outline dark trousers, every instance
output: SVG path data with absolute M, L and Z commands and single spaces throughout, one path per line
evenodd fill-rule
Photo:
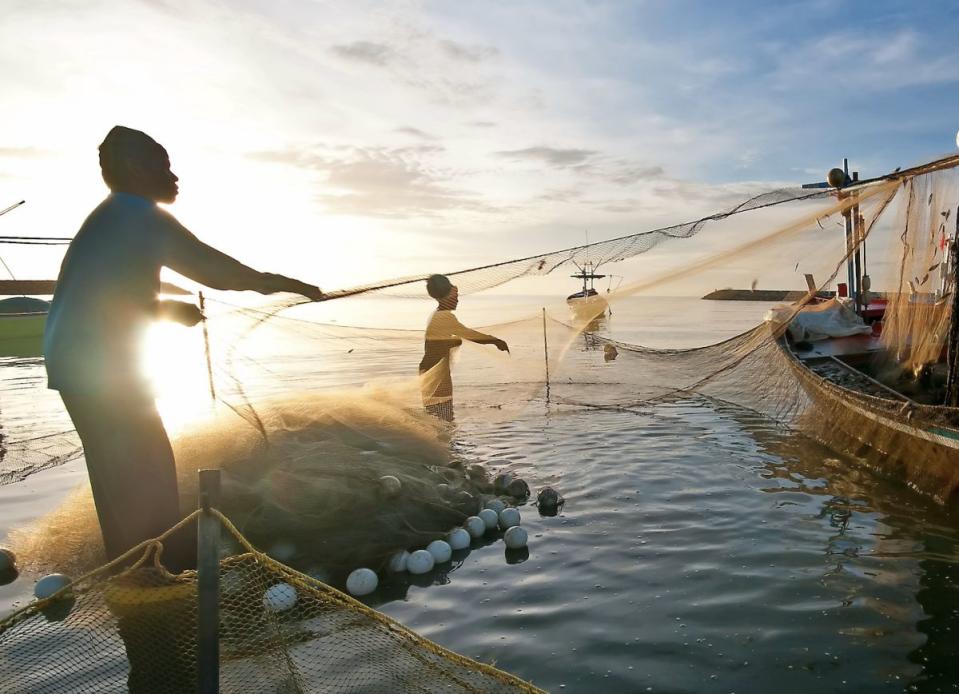
M 141 542 L 159 535 L 181 520 L 175 463 L 172 449 L 161 419 L 151 398 L 142 394 L 129 394 L 120 396 L 61 393 L 62 399 L 82 442 L 92 491 L 108 559 L 114 559 Z M 163 563 L 173 573 L 195 567 L 195 534 L 185 527 L 164 542 Z

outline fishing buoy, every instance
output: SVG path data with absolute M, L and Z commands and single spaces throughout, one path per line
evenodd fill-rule
M 358 596 L 362 596 L 367 595 L 375 591 L 378 585 L 378 577 L 376 573 L 368 568 L 360 568 L 351 572 L 347 578 L 346 583 L 347 590 L 351 595 Z
M 504 535 L 504 542 L 509 549 L 519 549 L 527 546 L 528 539 L 528 534 L 526 530 L 518 525 L 507 529 Z
M 34 592 L 35 597 L 39 600 L 45 600 L 66 586 L 70 584 L 71 580 L 68 576 L 58 573 L 54 573 L 43 577 L 35 583 Z
M 484 522 L 486 530 L 491 530 L 497 527 L 498 523 L 498 512 L 488 508 L 480 511 L 479 516 Z
M 452 549 L 449 543 L 442 540 L 434 540 L 425 548 L 433 557 L 436 563 L 443 563 L 450 560 L 452 553 Z
M 475 516 L 470 516 L 464 523 L 464 527 L 472 538 L 480 538 L 486 533 L 486 523 L 482 518 Z
M 521 521 L 520 512 L 515 508 L 509 507 L 501 511 L 498 518 L 499 526 L 502 530 L 506 530 L 512 527 L 519 525 Z
M 555 516 L 558 510 L 564 503 L 563 497 L 554 489 L 550 487 L 546 487 L 539 491 L 537 498 L 537 504 L 540 514 L 546 516 Z
M 456 528 L 451 530 L 447 536 L 447 541 L 452 550 L 459 550 L 468 548 L 471 543 L 471 538 L 469 532 L 463 528 Z
M 515 478 L 507 485 L 507 493 L 512 497 L 516 499 L 527 499 L 530 493 L 530 489 L 527 483 L 523 479 Z
M 267 554 L 278 561 L 285 563 L 290 561 L 296 555 L 296 548 L 293 543 L 285 540 L 280 540 L 272 545 L 268 551 L 267 549 Z
M 402 484 L 397 477 L 390 475 L 385 475 L 379 478 L 380 492 L 387 498 L 394 498 L 399 495 L 402 489 Z
M 407 564 L 410 554 L 407 550 L 403 550 L 393 554 L 390 558 L 388 565 L 388 571 L 392 573 L 400 573 L 407 570 Z
M 17 570 L 16 560 L 16 556 L 11 550 L 4 548 L 0 548 L 0 573 L 5 573 Z
M 494 479 L 493 485 L 495 494 L 502 494 L 507 493 L 507 489 L 510 483 L 513 479 L 513 475 L 510 473 L 499 473 Z
M 486 503 L 485 508 L 489 509 L 493 511 L 497 514 L 506 508 L 506 504 L 501 500 L 495 497 Z
M 282 582 L 269 587 L 265 592 L 262 601 L 265 608 L 270 611 L 276 613 L 284 612 L 295 606 L 297 602 L 297 594 L 295 589 L 292 585 Z
M 418 550 L 409 555 L 407 562 L 407 570 L 412 574 L 425 574 L 433 569 L 435 562 L 433 555 L 429 551 L 423 550 Z

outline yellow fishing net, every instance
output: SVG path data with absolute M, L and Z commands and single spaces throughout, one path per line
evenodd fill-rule
M 459 429 L 423 413 L 423 395 L 435 374 L 418 372 L 425 333 L 392 325 L 402 302 L 421 300 L 423 327 L 430 309 L 422 275 L 332 292 L 328 305 L 348 305 L 371 319 L 364 325 L 312 313 L 296 299 L 253 308 L 210 302 L 208 373 L 197 333 L 173 374 L 182 378 L 182 390 L 164 415 L 174 437 L 185 510 L 193 507 L 195 470 L 214 466 L 224 470 L 223 512 L 236 521 L 240 555 L 223 560 L 222 674 L 224 691 L 498 691 L 531 686 L 442 650 L 338 592 L 255 551 L 245 541 L 292 546 L 286 563 L 301 571 L 319 563 L 335 586 L 355 567 L 383 568 L 392 552 L 423 546 L 476 511 L 488 474 L 476 472 L 477 494 L 451 499 L 449 474 L 460 484 L 479 461 L 470 455 L 468 431 L 491 430 L 533 408 L 612 408 L 645 412 L 674 397 L 730 402 L 809 435 L 945 500 L 959 487 L 959 411 L 936 400 L 937 387 L 916 388 L 926 399 L 901 394 L 920 378 L 931 378 L 946 343 L 944 318 L 955 304 L 943 263 L 942 235 L 957 200 L 954 169 L 957 156 L 875 180 L 848 191 L 778 191 L 690 223 L 448 274 L 464 295 L 461 320 L 509 343 L 510 353 L 465 343 L 448 362 Z M 5 623 L 0 640 L 0 682 L 28 682 L 25 691 L 108 691 L 162 669 L 185 674 L 170 692 L 194 682 L 194 577 L 171 577 L 154 565 L 155 545 L 142 548 L 138 566 L 116 578 L 100 569 L 75 585 L 76 604 L 59 616 L 50 602 L 34 605 Z M 623 298 L 685 289 L 694 281 L 698 287 L 762 286 L 799 291 L 799 299 L 710 345 L 644 346 L 660 326 L 639 323 L 637 340 L 614 339 L 607 333 Z M 857 369 L 829 356 L 807 360 L 812 348 L 790 332 L 804 307 L 839 281 L 869 239 L 873 294 L 889 298 L 888 329 Z M 509 282 L 531 282 L 587 264 L 633 268 L 622 285 L 603 294 L 614 314 L 591 321 L 540 309 L 537 298 L 484 293 Z M 48 569 L 88 569 L 101 549 L 90 497 L 81 491 L 68 507 L 15 538 L 15 549 Z M 701 239 L 707 226 L 717 232 L 674 263 L 629 266 L 669 239 Z M 279 582 L 295 586 L 297 605 L 278 614 L 264 608 L 263 595 Z M 383 503 L 376 493 L 376 480 L 385 473 L 399 478 L 409 494 L 405 502 Z M 479 324 L 465 318 L 475 298 L 496 306 L 495 321 Z M 761 216 L 762 224 L 739 226 L 745 214 Z M 853 236 L 843 236 L 844 219 L 855 217 Z M 145 633 L 165 647 L 141 648 Z M 890 376 L 882 370 L 892 359 L 898 370 Z M 157 341 L 170 354 L 176 343 Z
M 220 560 L 220 692 L 334 693 L 339 692 L 541 692 L 537 687 L 491 666 L 453 653 L 403 627 L 393 620 L 316 579 L 289 568 L 254 548 L 224 515 L 211 509 L 243 552 Z M 139 546 L 121 558 L 86 575 L 47 599 L 35 602 L 0 623 L 0 690 L 11 693 L 124 692 L 159 694 L 181 694 L 197 690 L 197 572 L 170 575 L 161 565 L 163 541 L 170 533 L 190 531 L 199 510 L 162 537 Z

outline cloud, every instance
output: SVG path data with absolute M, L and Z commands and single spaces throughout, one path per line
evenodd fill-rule
M 444 53 L 450 58 L 464 62 L 477 63 L 495 56 L 500 52 L 495 47 L 478 45 L 467 45 L 449 40 L 440 40 L 439 44 Z
M 402 126 L 394 129 L 394 132 L 408 135 L 426 140 L 435 140 L 439 139 L 438 137 L 411 126 Z
M 583 149 L 564 149 L 545 146 L 535 146 L 523 149 L 498 151 L 493 154 L 499 157 L 514 160 L 527 160 L 536 161 L 560 168 L 565 168 L 581 164 L 598 153 L 596 151 Z
M 663 175 L 664 171 L 663 167 L 656 165 L 645 165 L 626 159 L 616 159 L 605 156 L 596 150 L 573 148 L 558 148 L 546 146 L 536 146 L 517 150 L 507 150 L 494 152 L 495 156 L 516 161 L 529 161 L 540 162 L 557 169 L 567 170 L 577 175 L 593 177 L 621 186 L 626 186 Z
M 454 174 L 433 168 L 415 155 L 424 153 L 423 148 L 327 147 L 320 146 L 311 150 L 293 149 L 252 153 L 250 157 L 258 160 L 286 164 L 316 172 L 320 177 L 316 199 L 332 214 L 395 218 L 434 217 L 447 212 L 499 212 L 499 208 L 485 201 L 476 193 L 453 185 Z
M 395 55 L 395 51 L 387 44 L 365 41 L 356 41 L 349 44 L 334 45 L 331 50 L 340 57 L 348 60 L 378 66 L 386 66 Z

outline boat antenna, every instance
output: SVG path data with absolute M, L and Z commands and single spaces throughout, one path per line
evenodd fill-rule
M 22 200 L 9 206 L 0 211 L 0 217 L 7 213 L 17 208 L 22 205 L 27 201 Z

